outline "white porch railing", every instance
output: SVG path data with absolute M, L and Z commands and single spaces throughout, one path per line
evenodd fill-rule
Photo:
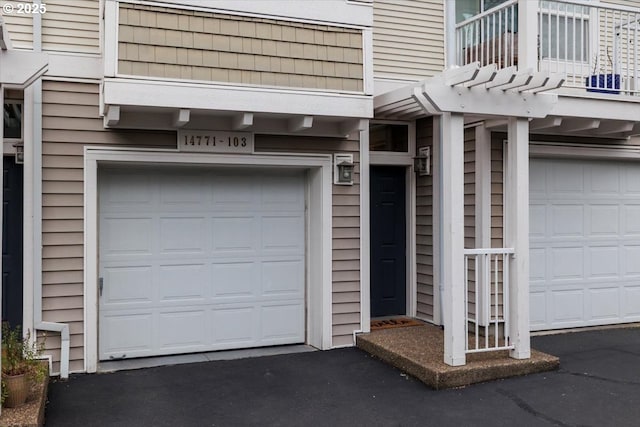
M 537 40 L 537 46 L 526 46 L 526 49 L 537 49 L 538 71 L 547 71 L 567 75 L 563 87 L 571 87 L 597 93 L 640 95 L 640 8 L 627 7 L 613 4 L 595 3 L 578 0 L 538 0 L 537 35 L 528 34 L 527 40 Z M 479 61 L 483 66 L 493 62 L 500 68 L 518 65 L 518 0 L 510 0 L 456 25 L 457 65 L 463 65 Z
M 518 0 L 510 0 L 497 6 L 470 18 L 456 25 L 456 31 L 457 65 L 464 65 L 475 62 L 480 62 L 482 66 L 494 63 L 500 68 L 505 68 L 517 64 L 518 47 L 517 28 L 517 20 Z
M 485 249 L 464 249 L 464 258 L 465 305 L 467 316 L 465 324 L 467 334 L 466 353 L 473 353 L 498 350 L 514 349 L 509 338 L 509 262 L 515 252 L 513 248 L 487 248 Z

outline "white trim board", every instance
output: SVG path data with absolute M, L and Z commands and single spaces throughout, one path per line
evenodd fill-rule
M 274 113 L 359 118 L 369 118 L 373 116 L 373 97 L 365 95 L 353 95 L 299 90 L 271 89 L 232 85 L 181 83 L 132 79 L 107 79 L 103 83 L 103 103 L 107 105 L 176 108 L 227 111 L 248 111 L 256 113 Z
M 330 155 L 296 155 L 263 153 L 251 155 L 236 155 L 189 153 L 179 153 L 174 150 L 146 150 L 84 147 L 84 270 L 85 344 L 84 353 L 86 372 L 96 372 L 98 361 L 98 297 L 97 293 L 98 263 L 98 169 L 101 164 L 110 164 L 196 165 L 248 167 L 257 166 L 269 167 L 302 168 L 307 170 L 309 191 L 307 261 L 309 283 L 307 297 L 308 320 L 306 330 L 306 340 L 310 345 L 322 349 L 332 348 L 332 247 L 331 238 L 332 216 L 332 160 Z

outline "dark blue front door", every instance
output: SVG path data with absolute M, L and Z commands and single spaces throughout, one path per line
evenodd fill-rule
M 371 284 L 371 316 L 376 317 L 406 314 L 406 201 L 405 168 L 392 166 L 372 166 L 370 170 L 370 196 Z
M 12 327 L 22 325 L 23 275 L 22 255 L 23 247 L 23 182 L 22 165 L 16 165 L 13 156 L 5 156 L 4 161 L 3 189 L 2 254 L 2 320 L 10 323 Z

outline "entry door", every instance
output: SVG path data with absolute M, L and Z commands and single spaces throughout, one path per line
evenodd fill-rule
M 3 195 L 3 208 L 2 275 L 2 320 L 10 323 L 12 327 L 22 324 L 23 276 L 23 263 L 22 259 L 23 245 L 23 183 L 22 166 L 15 163 L 13 156 L 6 156 L 4 160 Z
M 370 204 L 371 273 L 371 316 L 376 317 L 406 314 L 406 199 L 405 168 L 390 166 L 372 166 L 370 170 Z

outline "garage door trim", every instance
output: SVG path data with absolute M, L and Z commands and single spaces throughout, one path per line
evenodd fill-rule
M 307 188 L 308 193 L 307 260 L 307 317 L 306 334 L 309 344 L 322 349 L 331 348 L 331 289 L 332 165 L 331 155 L 318 154 L 303 155 L 275 154 L 233 155 L 179 153 L 173 150 L 140 150 L 85 147 L 84 188 L 85 199 L 84 216 L 85 220 L 84 231 L 84 326 L 84 349 L 85 371 L 96 372 L 98 363 L 98 245 L 98 167 L 103 164 L 183 165 L 231 166 L 235 168 L 259 166 L 273 168 L 303 168 L 308 171 Z

